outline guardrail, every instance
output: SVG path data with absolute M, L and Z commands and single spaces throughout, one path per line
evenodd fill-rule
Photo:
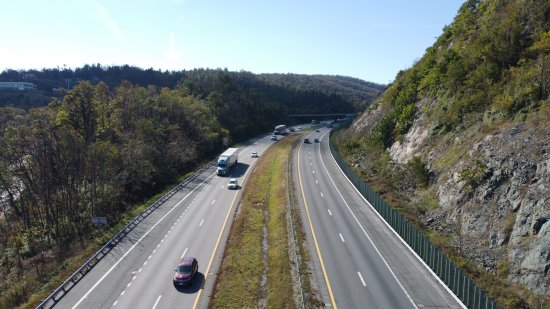
M 399 213 L 386 203 L 380 195 L 369 187 L 347 164 L 333 144 L 332 139 L 329 144 L 333 157 L 344 173 L 362 195 L 375 209 L 393 229 L 416 253 L 431 269 L 441 280 L 461 301 L 466 307 L 474 309 L 497 309 L 502 308 L 480 288 L 458 267 L 449 259 L 421 233 Z
M 216 163 L 216 161 L 211 161 L 180 183 L 156 201 L 135 217 L 110 240 L 90 258 L 77 270 L 55 290 L 36 307 L 38 309 L 44 309 L 51 308 L 57 304 L 65 295 L 69 291 L 108 253 L 131 231 L 141 222 L 151 214 L 155 210 L 170 198 L 205 171 Z

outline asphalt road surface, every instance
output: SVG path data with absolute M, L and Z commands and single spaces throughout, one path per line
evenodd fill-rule
M 294 173 L 302 217 L 308 240 L 316 276 L 315 282 L 326 305 L 335 308 L 462 308 L 463 306 L 435 277 L 379 217 L 345 177 L 330 154 L 328 137 L 330 128 L 320 128 L 318 132 L 311 132 L 303 137 L 309 139 L 311 143 L 301 143 L 294 153 Z M 320 142 L 314 142 L 314 138 L 318 138 Z
M 112 250 L 74 287 L 61 300 L 55 307 L 62 308 L 205 308 L 212 289 L 215 270 L 219 265 L 228 231 L 241 190 L 227 190 L 227 183 L 230 178 L 237 178 L 241 187 L 245 185 L 246 177 L 257 159 L 249 157 L 252 151 L 257 151 L 260 157 L 267 147 L 275 142 L 270 140 L 268 135 L 240 148 L 237 166 L 232 169 L 231 175 L 223 177 L 215 175 L 215 166 L 209 169 L 163 204 L 136 227 Z M 176 266 L 183 256 L 195 256 L 199 264 L 199 272 L 189 287 L 175 288 L 172 281 Z

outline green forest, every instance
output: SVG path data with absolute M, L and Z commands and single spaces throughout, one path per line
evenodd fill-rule
M 424 55 L 413 67 L 399 72 L 394 81 L 376 103 L 384 105 L 385 112 L 368 139 L 370 143 L 388 147 L 407 133 L 417 113 L 415 103 L 423 99 L 437 99 L 438 103 L 427 107 L 424 111 L 433 121 L 438 123 L 438 132 L 443 133 L 464 128 L 487 117 L 496 120 L 508 118 L 536 109 L 548 102 L 550 91 L 550 4 L 546 1 L 535 0 L 521 1 L 492 1 L 470 0 L 463 4 L 451 25 L 444 28 L 442 34 L 433 45 L 427 49 Z
M 173 185 L 182 176 L 210 160 L 223 151 L 222 138 L 227 137 L 234 143 L 272 131 L 276 124 L 289 123 L 288 114 L 305 113 L 349 112 L 355 110 L 355 104 L 339 95 L 329 95 L 313 90 L 304 90 L 262 81 L 256 75 L 245 72 L 229 72 L 221 70 L 194 70 L 172 87 L 151 85 L 139 86 L 126 80 L 113 87 L 102 81 L 80 80 L 68 90 L 63 89 L 44 106 L 31 108 L 0 107 L 0 190 L 3 194 L 3 208 L 0 214 L 0 307 L 13 307 L 23 303 L 55 274 L 71 254 L 103 235 L 104 229 L 92 225 L 91 218 L 95 216 L 108 217 L 109 227 L 113 227 L 136 206 Z M 380 85 L 376 91 L 365 95 L 374 97 L 382 89 Z

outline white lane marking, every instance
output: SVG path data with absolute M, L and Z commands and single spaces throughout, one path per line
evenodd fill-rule
M 120 295 L 123 296 L 125 293 L 125 291 L 122 291 Z
M 320 192 L 322 198 L 324 198 L 324 196 L 322 192 Z
M 136 279 L 137 276 L 134 275 L 132 279 L 132 281 Z
M 117 305 L 118 301 L 118 300 L 114 302 L 113 307 Z
M 149 261 L 145 261 L 143 265 L 144 266 L 146 266 L 148 262 Z
M 315 174 L 315 172 L 316 171 L 312 170 L 313 174 Z
M 333 216 L 331 210 L 329 209 L 327 209 L 330 216 Z
M 139 274 L 142 270 L 142 269 L 141 267 L 138 271 Z
M 154 249 L 152 253 L 152 254 L 156 253 L 156 249 Z M 162 240 L 161 241 L 162 243 Z
M 159 296 L 156 301 L 152 308 L 153 309 L 155 309 L 158 304 L 160 300 L 162 295 L 159 295 Z
M 199 224 L 199 227 L 201 227 L 204 221 L 204 220 L 203 218 Z
M 366 287 L 366 284 L 360 272 L 358 271 L 357 273 L 362 283 L 362 285 Z
M 129 288 L 132 284 L 132 282 L 130 282 L 127 284 L 127 288 Z
M 337 192 L 344 203 L 346 207 L 363 233 L 371 244 L 393 277 L 414 308 L 418 309 L 418 307 L 402 284 L 401 283 L 391 268 L 388 263 L 372 240 L 355 215 L 351 209 L 349 205 L 336 185 L 327 168 L 325 164 L 319 147 L 318 153 L 319 151 L 319 156 L 322 164 L 328 176 Z M 339 167 L 331 153 L 331 155 L 334 163 Z M 340 168 L 341 173 L 345 175 Z M 353 188 L 357 189 L 352 184 Z M 351 183 L 351 181 L 347 180 Z
M 318 180 L 316 179 L 315 178 L 315 183 L 318 184 Z
M 216 200 L 213 200 L 211 204 L 212 206 L 214 204 Z
M 77 307 L 82 301 L 88 297 L 88 296 L 118 265 L 140 242 L 158 225 L 177 207 L 189 196 L 196 190 L 199 188 L 215 174 L 212 174 L 206 178 L 203 182 L 193 189 L 166 213 L 164 216 L 160 218 L 158 222 L 151 227 L 120 259 L 98 280 L 72 308 L 73 309 Z
M 180 259 L 182 259 L 185 255 L 188 250 L 188 248 L 186 248 L 181 255 Z
M 341 233 L 339 233 L 339 236 L 342 242 L 345 243 L 345 241 Z
M 148 258 L 148 260 L 151 259 L 152 255 L 151 254 Z

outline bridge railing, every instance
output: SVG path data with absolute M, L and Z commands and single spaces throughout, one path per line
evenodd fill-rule
M 38 309 L 45 309 L 54 307 L 93 267 L 115 247 L 129 233 L 141 222 L 151 214 L 155 210 L 173 196 L 179 191 L 195 179 L 209 168 L 215 165 L 216 161 L 211 161 L 193 174 L 184 180 L 148 207 L 135 217 L 125 226 L 110 240 L 90 258 L 54 291 L 37 306 Z
M 367 185 L 353 170 L 342 157 L 335 147 L 331 138 L 330 145 L 330 149 L 335 160 L 347 177 L 363 196 L 393 229 L 424 262 L 461 301 L 466 307 L 474 309 L 496 309 L 501 307 L 480 288 L 458 267 L 448 258 L 405 218 L 385 202 L 381 196 Z

